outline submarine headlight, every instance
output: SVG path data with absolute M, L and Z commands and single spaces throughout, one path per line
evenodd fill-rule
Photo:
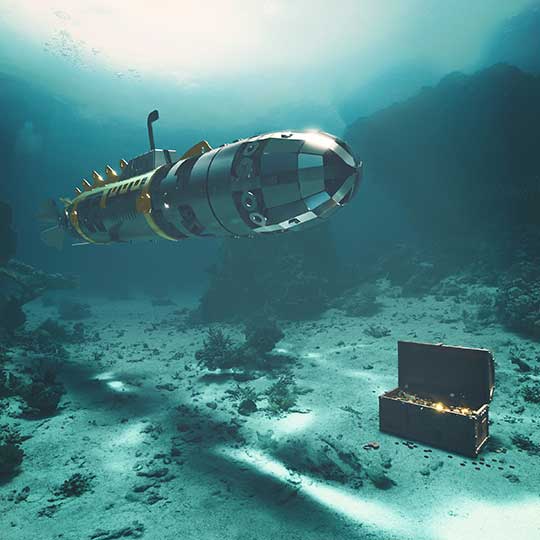
M 435 404 L 434 407 L 437 411 L 442 412 L 444 410 L 444 406 L 443 403 L 439 402 Z

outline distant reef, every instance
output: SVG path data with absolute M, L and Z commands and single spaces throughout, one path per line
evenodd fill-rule
M 488 46 L 484 61 L 487 65 L 499 62 L 503 62 L 514 65 L 525 71 L 540 74 L 540 2 L 504 22 L 495 33 Z
M 4 266 L 14 255 L 16 250 L 16 236 L 14 231 L 12 228 L 12 211 L 10 206 L 6 203 L 0 200 L 0 266 Z
M 540 153 L 540 78 L 508 65 L 500 64 L 471 75 L 453 73 L 445 77 L 434 87 L 425 88 L 413 98 L 358 120 L 348 128 L 345 137 L 365 163 L 365 196 L 370 196 L 371 210 L 367 209 L 362 218 L 372 231 L 385 230 L 385 241 L 378 244 L 383 251 L 392 243 L 411 243 L 434 254 L 451 254 L 455 260 L 464 261 L 476 258 L 480 250 L 491 252 L 504 246 L 511 250 L 517 238 L 522 238 L 523 231 L 537 228 L 540 224 L 540 173 L 538 157 Z M 503 258 L 509 253 L 498 253 Z
M 219 263 L 210 270 L 209 287 L 202 297 L 195 317 L 201 322 L 220 321 L 242 321 L 263 317 L 289 319 L 303 319 L 316 318 L 326 309 L 331 298 L 345 286 L 346 281 L 337 259 L 333 238 L 328 226 L 323 225 L 316 228 L 300 232 L 288 232 L 284 234 L 253 239 L 232 239 L 224 241 Z
M 359 216 L 361 227 L 372 232 L 365 241 L 374 244 L 371 260 L 362 266 L 362 274 L 367 280 L 385 276 L 412 295 L 435 294 L 442 279 L 452 274 L 466 275 L 468 281 L 479 281 L 499 287 L 494 308 L 490 308 L 500 322 L 515 331 L 540 339 L 540 138 L 540 77 L 505 64 L 499 64 L 471 75 L 453 73 L 442 79 L 438 85 L 424 89 L 413 98 L 356 121 L 344 136 L 365 162 L 365 182 L 363 194 L 370 202 Z

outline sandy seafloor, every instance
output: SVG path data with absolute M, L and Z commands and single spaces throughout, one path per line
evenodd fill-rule
M 261 410 L 249 416 L 238 415 L 236 403 L 225 394 L 236 382 L 207 379 L 193 356 L 205 337 L 207 327 L 185 328 L 175 324 L 174 310 L 193 306 L 193 300 L 174 299 L 175 305 L 155 306 L 148 297 L 126 300 L 90 299 L 93 317 L 83 321 L 88 335 L 99 332 L 99 340 L 66 346 L 71 356 L 60 371 L 66 390 L 58 415 L 41 420 L 7 419 L 31 438 L 24 443 L 25 458 L 20 474 L 0 487 L 0 539 L 25 540 L 110 538 L 252 540 L 406 539 L 429 540 L 503 539 L 538 540 L 540 536 L 540 457 L 517 449 L 509 439 L 515 431 L 538 441 L 540 406 L 523 402 L 518 390 L 524 377 L 509 360 L 512 347 L 540 362 L 540 345 L 510 333 L 494 323 L 473 333 L 465 331 L 461 311 L 473 307 L 451 298 L 402 298 L 389 289 L 378 298 L 383 308 L 374 317 L 352 318 L 333 308 L 317 321 L 281 323 L 285 335 L 277 348 L 299 358 L 292 369 L 299 385 L 308 392 L 301 394 L 295 412 L 276 418 Z M 488 348 L 496 357 L 496 389 L 490 412 L 493 441 L 479 462 L 418 444 L 412 447 L 378 431 L 378 394 L 397 386 L 397 339 L 404 339 Z M 298 473 L 289 455 L 300 461 L 321 452 L 353 477 L 360 469 L 376 476 L 383 473 L 396 483 L 389 489 L 380 489 L 367 479 L 360 485 L 328 481 L 311 473 Z M 52 491 L 75 472 L 95 475 L 90 493 L 56 501 Z M 57 312 L 38 300 L 26 307 L 30 329 Z M 375 322 L 392 330 L 388 337 L 370 338 L 363 330 Z M 265 376 L 249 383 L 261 392 L 275 381 Z M 241 326 L 216 325 L 241 340 Z M 17 503 L 15 494 L 29 486 L 28 498 Z M 365 450 L 364 444 L 377 440 L 381 448 Z M 48 515 L 43 508 L 57 505 Z

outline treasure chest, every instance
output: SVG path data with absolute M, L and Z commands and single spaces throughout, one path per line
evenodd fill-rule
M 404 438 L 421 442 L 453 452 L 473 457 L 477 456 L 489 439 L 488 414 L 494 388 L 494 364 L 492 354 L 489 350 L 412 342 L 398 341 L 398 387 L 379 396 L 379 412 L 380 430 Z

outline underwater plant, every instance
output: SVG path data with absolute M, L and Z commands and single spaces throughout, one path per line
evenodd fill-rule
M 288 411 L 296 405 L 298 397 L 299 391 L 298 387 L 292 376 L 282 376 L 275 383 L 270 386 L 266 393 L 270 412 L 276 415 L 280 415 Z
M 203 343 L 203 348 L 199 350 L 195 353 L 195 357 L 198 361 L 198 365 L 202 365 L 211 370 L 224 369 L 229 369 L 233 367 L 237 364 L 237 349 L 230 338 L 223 333 L 221 329 L 210 328 L 206 338 Z
M 276 363 L 277 355 L 270 355 L 276 344 L 285 335 L 273 320 L 259 319 L 246 326 L 244 331 L 246 338 L 244 342 L 240 344 L 235 343 L 219 329 L 209 329 L 206 339 L 203 344 L 203 348 L 196 352 L 195 356 L 199 364 L 211 370 L 238 368 L 246 370 L 270 370 Z

